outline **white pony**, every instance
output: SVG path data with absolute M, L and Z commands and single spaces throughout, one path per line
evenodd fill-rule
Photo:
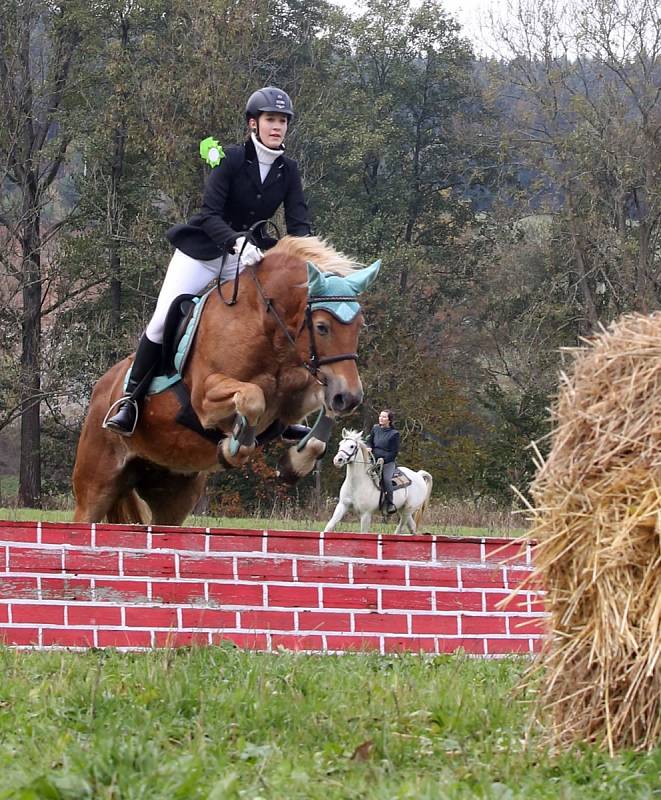
M 364 442 L 362 432 L 344 429 L 333 463 L 338 468 L 347 467 L 346 477 L 340 490 L 339 501 L 331 518 L 325 528 L 324 532 L 332 531 L 351 505 L 360 514 L 361 532 L 368 532 L 372 515 L 379 507 L 380 491 L 374 477 L 376 463 L 371 452 Z M 399 534 L 405 522 L 411 534 L 415 534 L 431 495 L 432 487 L 432 476 L 424 470 L 416 471 L 403 467 L 398 468 L 411 482 L 409 486 L 395 488 L 393 495 L 393 501 L 399 513 L 399 523 L 394 533 Z

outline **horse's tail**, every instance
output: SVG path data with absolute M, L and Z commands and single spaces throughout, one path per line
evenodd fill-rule
M 425 512 L 429 504 L 431 496 L 433 484 L 433 479 L 431 474 L 424 470 L 419 470 L 418 473 L 425 481 L 427 488 L 426 496 L 421 506 L 417 510 L 414 515 L 414 521 L 417 528 L 421 523 Z
M 151 524 L 151 512 L 148 505 L 137 494 L 134 490 L 130 490 L 118 498 L 106 514 L 108 523 Z

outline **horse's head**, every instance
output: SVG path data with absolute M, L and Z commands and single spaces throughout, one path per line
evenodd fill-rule
M 324 388 L 324 404 L 328 413 L 334 415 L 350 412 L 362 402 L 363 394 L 362 385 L 356 364 L 358 336 L 364 323 L 359 304 L 354 298 L 373 283 L 381 266 L 378 260 L 370 267 L 356 270 L 344 276 L 322 272 L 308 261 L 308 307 L 306 321 L 309 339 L 310 364 L 319 375 Z
M 362 433 L 354 430 L 343 429 L 342 434 L 342 438 L 338 446 L 338 450 L 333 460 L 334 467 L 342 468 L 354 460 L 360 451 L 360 446 L 363 442 Z

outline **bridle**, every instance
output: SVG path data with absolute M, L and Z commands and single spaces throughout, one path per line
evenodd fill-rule
M 375 463 L 372 454 L 367 461 L 357 459 L 357 456 L 360 451 L 360 443 L 354 439 L 343 439 L 340 443 L 335 457 L 341 454 L 345 456 L 346 460 L 344 466 L 348 465 L 350 463 L 364 463 L 373 465 Z M 349 441 L 355 445 L 355 448 L 349 455 L 346 449 L 342 447 L 342 442 Z
M 319 303 L 338 302 L 356 302 L 355 296 L 316 296 L 308 297 L 304 319 L 296 337 L 292 337 L 287 327 L 275 308 L 272 298 L 267 297 L 257 276 L 255 266 L 246 267 L 267 310 L 273 317 L 291 347 L 296 351 L 296 340 L 305 327 L 308 332 L 309 342 L 308 346 L 309 352 L 308 359 L 301 358 L 301 364 L 320 385 L 327 385 L 327 378 L 318 370 L 325 365 L 349 360 L 358 361 L 357 353 L 345 353 L 332 356 L 319 356 L 313 321 L 314 305 Z M 216 288 L 225 305 L 232 306 L 237 302 L 240 280 L 239 262 L 237 262 L 237 271 L 235 276 L 232 296 L 228 302 L 225 298 L 221 290 L 220 276 L 228 254 L 226 250 L 223 256 Z M 256 245 L 255 231 L 259 226 L 270 225 L 276 230 L 278 240 L 280 236 L 279 231 L 275 224 L 268 220 L 255 223 L 245 234 L 245 241 L 239 256 L 239 260 L 243 249 L 248 242 Z

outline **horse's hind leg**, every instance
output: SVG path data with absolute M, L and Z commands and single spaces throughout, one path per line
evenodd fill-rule
M 410 533 L 415 535 L 417 532 L 417 527 L 413 515 L 410 511 L 406 511 L 406 517 L 405 521 Z M 402 522 L 401 520 L 399 527 L 401 530 Z
M 204 489 L 207 478 L 207 472 L 196 473 L 191 475 L 178 474 L 162 471 L 152 480 L 139 482 L 136 487 L 139 496 L 149 505 L 152 515 L 152 524 L 177 526 L 182 524 L 188 515 L 192 512 Z
M 74 514 L 74 522 L 98 522 L 104 518 L 126 489 L 124 477 L 125 463 L 125 454 L 121 440 L 113 441 L 112 435 L 101 429 L 100 421 L 91 413 L 83 427 L 78 446 L 72 478 L 73 491 L 76 503 Z

